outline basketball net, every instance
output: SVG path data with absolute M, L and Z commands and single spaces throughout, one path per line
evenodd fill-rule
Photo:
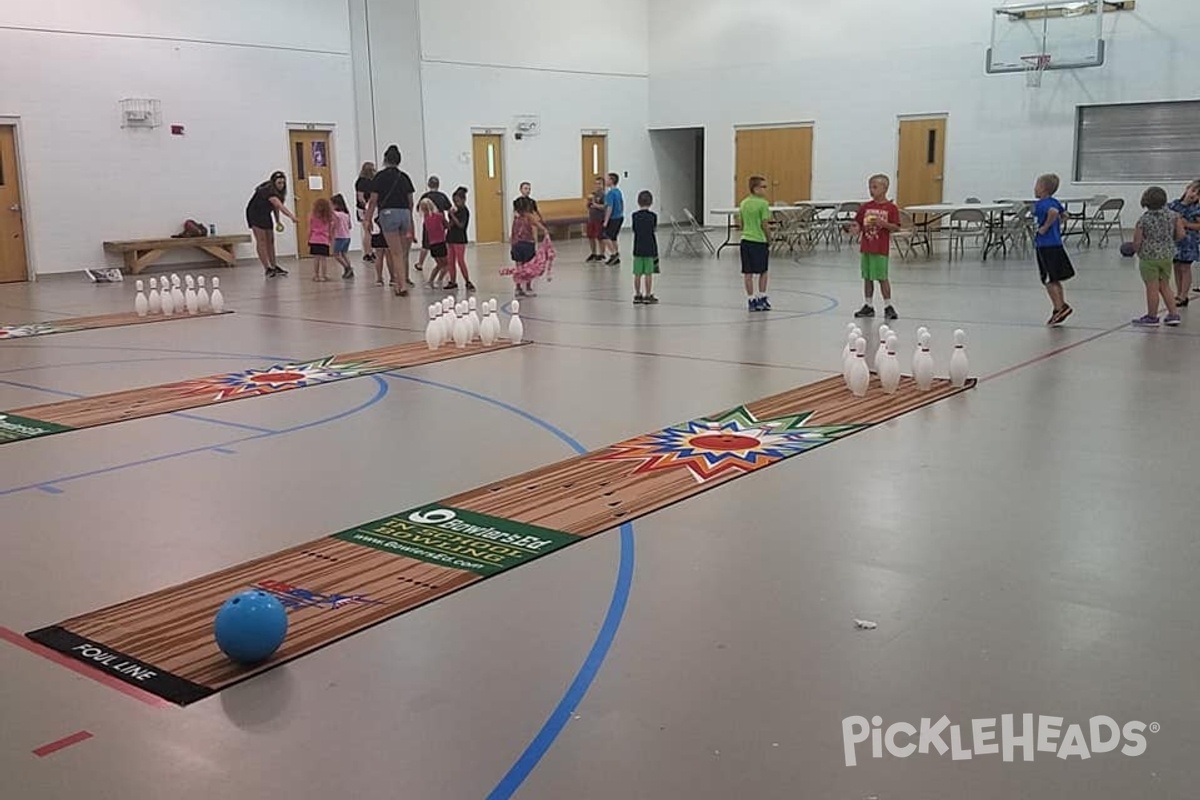
M 1041 86 L 1043 74 L 1049 66 L 1051 62 L 1051 56 L 1045 53 L 1026 56 L 1022 56 L 1021 59 L 1025 67 L 1026 86 L 1032 88 L 1037 88 Z

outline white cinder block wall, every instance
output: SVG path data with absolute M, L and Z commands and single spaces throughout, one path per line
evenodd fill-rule
M 1137 11 L 1108 15 L 1108 63 L 1101 68 L 1047 73 L 1041 90 L 1026 90 L 1022 75 L 986 75 L 984 68 L 994 0 L 837 0 L 761 0 L 749 6 L 724 0 L 654 0 L 650 5 L 650 126 L 706 125 L 706 199 L 711 208 L 733 202 L 734 125 L 815 120 L 813 196 L 851 199 L 865 193 L 865 177 L 876 171 L 896 172 L 897 115 L 948 112 L 945 199 L 951 202 L 973 194 L 987 199 L 1030 195 L 1035 175 L 1051 170 L 1063 176 L 1062 196 L 1102 193 L 1126 198 L 1128 223 L 1136 216 L 1142 185 L 1078 185 L 1071 183 L 1076 105 L 1200 98 L 1200 80 L 1195 69 L 1196 43 L 1200 36 L 1200 4 L 1192 0 L 1139 1 Z

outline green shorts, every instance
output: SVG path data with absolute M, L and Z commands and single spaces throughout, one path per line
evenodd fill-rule
M 635 256 L 633 260 L 633 275 L 650 275 L 656 273 L 655 265 L 656 257 Z
M 861 253 L 861 272 L 863 280 L 880 281 L 888 280 L 889 257 L 886 255 Z
M 1172 259 L 1146 259 L 1144 258 L 1140 260 L 1140 271 L 1142 279 L 1146 283 L 1152 283 L 1158 281 L 1169 280 L 1172 274 Z

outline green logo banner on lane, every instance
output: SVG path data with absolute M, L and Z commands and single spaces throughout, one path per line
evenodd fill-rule
M 71 427 L 14 415 L 0 413 L 0 444 L 34 438 L 73 430 Z
M 334 534 L 332 538 L 439 565 L 469 571 L 482 576 L 490 576 L 533 559 L 578 540 L 574 535 L 434 503 L 374 521 Z

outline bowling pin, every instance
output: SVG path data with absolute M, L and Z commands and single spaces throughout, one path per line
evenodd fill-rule
M 496 334 L 493 325 L 494 317 L 491 315 L 490 306 L 486 301 L 483 305 L 484 312 L 484 316 L 480 323 L 480 338 L 483 345 L 489 347 L 496 342 Z
M 197 281 L 198 285 L 197 294 L 198 308 L 201 313 L 209 313 L 211 310 L 211 303 L 208 291 L 206 287 L 206 280 L 204 276 L 198 276 Z
M 150 297 L 146 298 L 150 306 L 150 314 L 162 314 L 162 298 L 158 296 L 158 278 L 150 278 Z
M 149 302 L 144 292 L 144 285 L 142 280 L 136 280 L 135 312 L 138 317 L 144 317 L 148 315 L 149 311 Z
M 456 348 L 462 349 L 466 347 L 470 337 L 471 327 L 470 323 L 463 314 L 463 308 L 465 304 L 458 304 L 455 308 L 455 319 L 453 331 L 453 337 Z
M 875 354 L 875 369 L 878 373 L 880 363 L 886 355 L 886 342 L 888 337 L 891 333 L 890 327 L 885 324 L 880 326 L 879 331 L 879 342 Z
M 877 363 L 877 368 L 882 388 L 886 394 L 893 394 L 898 387 L 901 377 L 900 365 L 896 354 L 897 338 L 894 334 L 889 336 L 885 344 L 885 354 L 881 362 Z
M 854 353 L 857 341 L 861 335 L 857 330 L 849 332 L 847 338 L 847 342 L 843 349 L 842 373 L 844 378 L 848 384 L 849 378 L 849 371 L 854 359 Z
M 212 282 L 211 305 L 214 313 L 222 313 L 224 309 L 224 300 L 223 295 L 220 289 L 220 282 L 218 277 L 213 277 Z
M 856 343 L 854 359 L 848 375 L 847 383 L 854 396 L 861 397 L 866 396 L 870 381 L 870 373 L 866 359 L 866 340 L 860 337 Z
M 162 313 L 166 316 L 172 316 L 175 310 L 173 294 L 172 289 L 167 285 L 167 281 L 164 277 L 163 282 L 163 288 L 160 294 L 161 300 L 161 307 Z
M 477 301 L 476 297 L 472 296 L 468 300 L 468 316 L 472 329 L 471 341 L 472 341 L 480 336 L 481 330 L 481 322 L 477 308 Z
M 430 350 L 435 350 L 441 345 L 441 333 L 439 329 L 437 307 L 431 304 L 427 309 L 429 320 L 426 330 L 426 342 Z
M 964 387 L 968 374 L 968 360 L 965 350 L 966 336 L 964 330 L 958 329 L 953 332 L 954 342 L 954 348 L 950 359 L 949 370 L 949 376 L 952 387 Z
M 172 274 L 171 279 L 171 286 L 172 302 L 174 310 L 182 313 L 185 309 L 185 297 L 182 288 L 182 283 L 180 277 L 176 274 Z
M 184 278 L 184 282 L 185 288 L 190 288 L 195 289 L 196 285 L 194 276 L 191 274 L 185 274 Z
M 508 328 L 508 338 L 515 344 L 520 344 L 523 338 L 523 323 L 519 315 L 519 301 L 514 299 L 511 304 L 511 316 Z
M 188 313 L 194 315 L 198 313 L 199 309 L 197 294 L 193 285 L 189 285 L 186 290 L 185 295 L 185 305 Z M 191 276 L 188 276 L 190 281 Z
M 921 334 L 920 344 L 914 356 L 913 376 L 918 388 L 922 391 L 930 390 L 934 379 L 934 362 L 929 347 L 931 337 L 928 331 Z

